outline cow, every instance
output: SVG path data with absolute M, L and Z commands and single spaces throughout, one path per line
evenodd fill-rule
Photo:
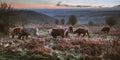
M 110 27 L 103 27 L 101 30 L 101 32 L 107 33 L 108 34 L 110 30 Z
M 79 28 L 74 31 L 73 30 L 73 34 L 78 34 L 79 37 L 82 33 L 83 34 L 82 38 L 83 37 L 87 34 L 88 37 L 90 37 L 88 28 L 86 27 L 81 27 Z
M 35 36 L 39 36 L 39 31 L 38 33 L 39 29 L 37 28 L 33 29 L 35 28 L 24 28 L 21 32 L 18 37 L 18 39 L 25 39 L 25 36 L 27 40 L 29 35 L 30 36 L 34 35 Z
M 47 32 L 54 38 L 57 38 L 57 36 L 61 36 L 63 38 L 68 36 L 68 30 L 66 29 L 51 29 Z
M 9 28 L 9 34 L 10 36 L 11 34 L 13 39 L 16 34 L 18 36 L 21 32 L 21 30 L 24 28 L 22 27 L 16 27 L 14 28 Z
M 26 40 L 30 34 L 31 36 L 34 35 L 38 36 L 39 34 L 38 30 L 39 32 L 38 28 L 26 28 L 20 27 L 16 27 L 14 28 L 10 28 L 9 34 L 13 36 L 12 37 L 13 39 L 15 35 L 18 36 L 18 39 L 24 39 L 26 36 Z

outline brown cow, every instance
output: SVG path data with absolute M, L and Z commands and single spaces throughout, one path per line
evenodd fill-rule
M 9 30 L 10 34 L 10 36 L 11 34 L 13 39 L 15 35 L 18 36 L 18 39 L 24 39 L 26 36 L 26 40 L 27 39 L 29 35 L 38 35 L 38 29 L 32 28 L 26 28 L 20 27 L 16 27 L 14 28 L 10 28 L 10 32 Z
M 104 27 L 100 30 L 103 32 L 108 34 L 110 30 L 110 27 Z
M 24 28 L 21 32 L 18 37 L 18 39 L 24 39 L 26 37 L 27 40 L 28 38 L 28 36 L 30 35 L 33 36 L 31 35 L 38 36 L 39 36 L 39 31 L 38 33 L 39 29 L 37 28 Z
M 54 38 L 57 38 L 57 36 L 61 36 L 63 38 L 68 36 L 68 30 L 66 29 L 51 29 L 47 32 Z
M 13 36 L 12 37 L 13 39 L 16 34 L 18 36 L 21 32 L 21 30 L 24 28 L 22 27 L 17 27 L 13 28 L 10 28 L 9 30 L 9 34 Z
M 83 37 L 87 34 L 88 37 L 90 37 L 88 28 L 86 27 L 82 28 L 84 27 L 82 27 L 77 29 L 72 33 L 74 34 L 78 34 L 79 37 L 82 33 L 83 35 Z

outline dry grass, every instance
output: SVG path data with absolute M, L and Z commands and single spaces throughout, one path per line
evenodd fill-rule
M 31 37 L 27 40 L 10 39 L 9 38 L 3 39 L 0 40 L 0 48 L 4 49 L 5 50 L 10 53 L 21 51 L 26 51 L 28 55 L 29 54 L 37 54 L 50 53 L 48 54 L 55 52 L 59 55 L 59 54 L 64 53 L 67 51 L 67 52 L 71 52 L 80 53 L 82 54 L 81 60 L 98 60 L 107 59 L 105 60 L 109 59 L 113 60 L 116 59 L 120 59 L 119 56 L 120 58 L 120 39 L 118 38 L 119 36 L 120 31 L 114 31 L 114 33 L 112 29 L 108 35 L 106 34 L 97 34 L 93 32 L 96 31 L 98 32 L 100 28 L 98 29 L 98 27 L 89 26 L 91 33 L 91 38 L 85 37 L 79 37 L 75 35 L 71 34 L 70 33 L 69 38 L 63 38 L 59 37 L 56 39 L 53 38 L 47 34 L 47 31 L 51 26 L 48 25 L 46 28 L 40 27 L 39 26 L 40 31 L 38 31 L 42 34 L 38 37 Z M 96 28 L 97 30 L 95 30 Z

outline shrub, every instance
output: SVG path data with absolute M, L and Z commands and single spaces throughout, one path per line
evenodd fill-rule
M 61 24 L 64 25 L 65 24 L 65 20 L 63 19 L 61 19 Z
M 110 26 L 116 25 L 117 23 L 117 22 L 114 17 L 108 17 L 106 20 L 106 24 Z
M 77 23 L 77 19 L 75 15 L 71 15 L 69 18 L 68 23 L 70 25 L 75 25 Z
M 56 19 L 54 22 L 55 24 L 59 24 L 59 20 Z

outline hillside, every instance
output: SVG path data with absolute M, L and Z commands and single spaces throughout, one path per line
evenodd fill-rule
M 49 16 L 42 13 L 38 13 L 34 11 L 26 10 L 16 10 L 15 12 L 18 17 L 19 15 L 20 22 L 33 23 L 36 23 L 34 24 L 39 23 L 53 23 L 53 22 L 55 19 L 54 18 Z M 23 24 L 24 24 L 25 23 L 23 23 Z
M 115 19 L 117 19 L 119 23 L 120 9 L 120 8 L 87 8 L 89 9 L 82 8 L 84 9 L 80 8 L 82 9 L 33 9 L 33 11 L 40 12 L 41 12 L 48 15 L 58 19 L 60 19 L 58 20 L 65 19 L 67 23 L 68 20 L 70 15 L 75 15 L 77 17 L 78 23 L 79 24 L 87 24 L 90 20 L 94 21 L 99 24 L 104 24 L 105 22 L 106 17 L 112 16 L 117 18 Z

